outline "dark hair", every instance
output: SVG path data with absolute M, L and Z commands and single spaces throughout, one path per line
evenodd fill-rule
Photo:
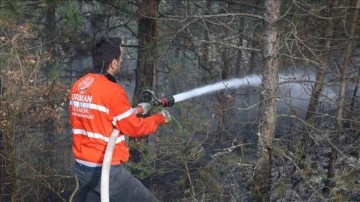
M 121 55 L 120 44 L 121 46 L 121 39 L 119 38 L 107 38 L 103 37 L 98 40 L 93 48 L 92 52 L 93 68 L 102 69 L 106 71 L 107 71 L 110 64 L 114 59 L 118 60 Z

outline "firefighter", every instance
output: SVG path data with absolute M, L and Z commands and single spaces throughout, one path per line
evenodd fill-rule
M 159 125 L 167 123 L 171 120 L 170 114 L 165 110 L 147 117 L 143 118 L 136 115 L 137 110 L 131 107 L 126 91 L 119 85 L 118 85 L 114 76 L 119 73 L 122 61 L 120 45 L 122 40 L 114 38 L 102 38 L 97 42 L 92 51 L 93 67 L 93 72 L 87 74 L 75 82 L 70 92 L 70 98 L 69 108 L 72 133 L 72 149 L 75 160 L 75 166 L 74 171 L 79 183 L 79 190 L 77 194 L 78 201 L 86 202 L 91 201 L 101 201 L 100 192 L 101 172 L 104 155 L 106 148 L 107 142 L 114 127 L 120 131 L 116 141 L 111 163 L 109 185 L 109 195 L 111 201 L 144 201 L 148 202 L 157 200 L 154 196 L 139 180 L 132 176 L 126 167 L 126 163 L 129 159 L 129 148 L 126 142 L 125 136 L 132 137 L 144 137 L 156 131 Z M 150 109 L 150 104 L 146 103 L 140 103 L 137 107 L 146 115 Z

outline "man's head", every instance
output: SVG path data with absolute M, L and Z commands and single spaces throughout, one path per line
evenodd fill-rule
M 92 52 L 93 68 L 100 69 L 104 72 L 108 72 L 112 75 L 116 75 L 120 70 L 121 64 L 122 63 L 121 56 L 121 51 L 120 47 L 121 43 L 121 39 L 119 38 L 100 38 L 93 48 Z

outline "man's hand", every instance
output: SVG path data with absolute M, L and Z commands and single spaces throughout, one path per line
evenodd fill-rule
M 148 114 L 151 108 L 152 107 L 150 103 L 139 103 L 138 106 L 139 107 L 143 108 L 142 109 L 142 113 L 140 114 L 144 115 Z
M 169 123 L 171 120 L 172 119 L 170 114 L 167 110 L 163 109 L 162 108 L 161 113 L 164 117 L 166 121 L 166 123 Z

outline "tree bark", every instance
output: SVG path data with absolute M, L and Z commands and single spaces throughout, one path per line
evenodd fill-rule
M 44 34 L 45 32 L 46 46 L 48 60 L 45 64 L 45 70 L 47 73 L 47 79 L 51 81 L 51 84 L 48 91 L 44 92 L 44 98 L 49 100 L 48 104 L 51 108 L 52 104 L 51 97 L 52 88 L 55 81 L 52 74 L 55 63 L 54 58 L 55 60 L 55 49 L 56 27 L 55 6 L 55 2 L 47 1 L 45 9 L 46 9 L 45 22 L 46 22 L 45 27 Z M 46 120 L 45 126 L 45 130 L 47 134 L 47 138 L 45 148 L 45 155 L 47 163 L 43 169 L 45 175 L 49 174 L 49 169 L 54 168 L 54 147 L 55 141 L 54 134 L 55 136 L 54 120 L 51 118 Z
M 257 156 L 258 162 L 256 163 L 253 180 L 254 180 L 254 186 L 252 192 L 252 201 L 270 201 L 271 181 L 272 148 L 273 141 L 276 123 L 276 99 L 278 92 L 279 85 L 278 76 L 278 70 L 279 60 L 277 55 L 278 47 L 278 23 L 280 8 L 280 0 L 268 0 L 264 3 L 266 8 L 265 15 L 264 50 L 263 55 L 265 62 L 262 75 L 263 77 L 263 85 L 262 83 L 263 90 L 261 96 L 260 121 L 258 131 L 258 137 Z
M 56 3 L 52 1 L 46 1 L 45 12 L 45 26 L 44 30 L 46 43 L 45 45 L 47 53 L 47 60 L 45 63 L 45 70 L 47 78 L 49 85 L 47 89 L 43 94 L 43 96 L 47 101 L 47 106 L 51 108 L 54 104 L 54 101 L 52 101 L 52 93 L 56 80 L 54 72 L 56 72 L 55 52 L 56 46 Z M 56 167 L 55 162 L 55 147 L 56 143 L 55 132 L 55 120 L 51 117 L 45 120 L 45 127 L 44 127 L 46 135 L 44 142 L 44 161 L 42 165 L 41 170 L 42 175 L 47 176 L 52 175 L 53 171 Z M 48 192 L 42 197 L 49 198 L 56 198 L 52 192 Z
M 153 89 L 154 75 L 155 65 L 157 57 L 157 26 L 158 8 L 159 0 L 144 0 L 141 4 L 137 12 L 138 18 L 138 42 L 139 46 L 138 55 L 138 59 L 136 71 L 136 83 L 134 95 L 134 102 L 138 95 L 142 90 L 147 89 Z
M 47 56 L 48 60 L 46 63 L 45 71 L 47 76 L 51 73 L 54 63 L 55 42 L 56 30 L 55 6 L 55 3 L 47 0 L 45 10 L 45 31 L 44 29 L 46 43 L 45 45 L 47 52 Z
M 154 84 L 154 77 L 155 65 L 157 57 L 157 28 L 158 8 L 159 0 L 143 0 L 139 7 L 137 11 L 138 19 L 138 58 L 136 70 L 136 80 L 135 89 L 133 97 L 133 103 L 137 104 L 138 97 L 142 90 L 149 89 L 153 90 Z M 132 159 L 135 163 L 141 161 L 143 153 L 147 153 L 147 151 L 143 151 L 141 152 L 134 147 L 130 151 Z M 143 138 L 134 138 L 130 141 L 145 141 L 146 144 L 148 140 Z

